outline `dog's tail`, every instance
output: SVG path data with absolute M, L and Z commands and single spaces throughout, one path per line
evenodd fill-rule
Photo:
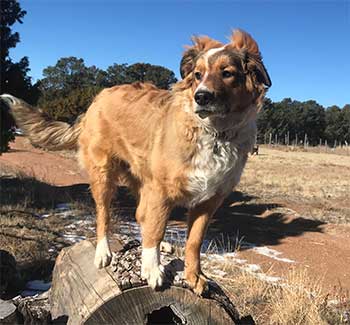
M 10 109 L 10 113 L 14 118 L 18 127 L 21 128 L 25 135 L 27 135 L 33 145 L 51 150 L 77 149 L 78 139 L 82 129 L 84 117 L 82 114 L 73 125 L 58 121 L 53 121 L 49 119 L 41 112 L 22 100 L 8 94 L 2 94 L 0 98 Z

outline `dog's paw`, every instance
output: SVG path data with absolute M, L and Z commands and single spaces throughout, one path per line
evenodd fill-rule
M 110 264 L 112 256 L 109 246 L 108 241 L 106 237 L 103 238 L 103 239 L 99 241 L 96 247 L 95 257 L 94 261 L 94 265 L 99 269 L 107 266 Z
M 159 247 L 155 247 L 151 248 L 142 248 L 142 260 L 141 273 L 141 277 L 146 280 L 149 286 L 154 289 L 162 287 L 165 277 L 164 269 L 160 262 L 160 254 Z
M 165 277 L 164 268 L 162 265 L 158 265 L 158 266 L 151 269 L 149 268 L 142 268 L 141 275 L 142 278 L 146 280 L 149 286 L 153 289 L 159 288 L 163 286 L 164 281 Z
M 208 280 L 203 274 L 187 273 L 185 276 L 185 280 L 188 285 L 193 291 L 195 293 L 199 296 L 201 296 L 204 292 L 208 290 Z

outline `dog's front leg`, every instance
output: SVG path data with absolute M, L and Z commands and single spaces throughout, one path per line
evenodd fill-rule
M 93 196 L 96 206 L 96 225 L 97 243 L 95 255 L 94 263 L 97 268 L 107 267 L 110 263 L 112 255 L 109 247 L 108 238 L 108 233 L 110 217 L 109 212 L 111 200 L 116 188 L 115 185 L 111 181 L 111 177 L 106 173 L 96 173 L 96 168 L 93 176 L 92 180 L 90 185 Z
M 187 283 L 193 290 L 196 294 L 201 295 L 207 286 L 207 278 L 202 274 L 200 264 L 200 250 L 210 219 L 217 209 L 221 204 L 224 199 L 220 196 L 215 196 L 209 200 L 190 210 L 188 216 L 188 234 L 185 251 L 185 278 Z
M 141 192 L 140 200 L 136 214 L 137 221 L 140 223 L 142 236 L 142 260 L 141 275 L 153 289 L 161 287 L 164 281 L 164 269 L 160 262 L 160 244 L 164 236 L 166 226 L 171 207 L 162 193 L 156 186 L 144 186 Z

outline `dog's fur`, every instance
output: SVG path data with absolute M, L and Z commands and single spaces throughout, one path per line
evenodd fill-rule
M 252 149 L 256 134 L 256 114 L 261 106 L 266 90 L 271 84 L 257 45 L 250 35 L 242 31 L 236 31 L 227 45 L 205 37 L 195 37 L 193 46 L 185 50 L 180 69 L 183 80 L 174 85 L 171 91 L 161 90 L 150 84 L 140 83 L 112 87 L 101 92 L 78 123 L 71 127 L 66 124 L 46 120 L 35 110 L 25 103 L 9 95 L 1 96 L 11 108 L 19 126 L 23 128 L 35 144 L 47 146 L 51 149 L 73 148 L 78 142 L 80 163 L 87 170 L 97 212 L 97 243 L 95 264 L 99 269 L 110 264 L 111 255 L 108 243 L 109 205 L 118 185 L 127 185 L 138 199 L 136 218 L 141 227 L 142 235 L 142 275 L 153 288 L 162 286 L 164 275 L 159 258 L 159 245 L 163 238 L 169 214 L 174 206 L 184 206 L 188 208 L 188 235 L 185 252 L 185 278 L 196 293 L 201 294 L 207 283 L 200 270 L 200 248 L 210 219 L 225 198 L 238 183 L 249 153 Z M 200 105 L 195 97 L 198 92 L 211 93 L 212 101 Z

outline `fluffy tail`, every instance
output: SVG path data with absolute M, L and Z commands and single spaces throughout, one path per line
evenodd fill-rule
M 20 127 L 29 138 L 33 145 L 52 150 L 75 149 L 77 148 L 78 138 L 81 132 L 83 120 L 83 116 L 81 114 L 73 126 L 67 123 L 49 120 L 46 116 L 22 100 L 8 94 L 2 94 L 0 98 L 10 109 L 10 113 L 14 118 L 18 127 Z

